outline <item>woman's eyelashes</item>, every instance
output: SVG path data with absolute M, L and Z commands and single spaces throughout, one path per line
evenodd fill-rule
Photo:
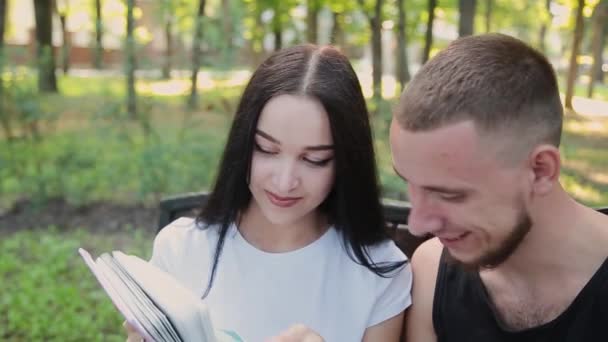
M 258 143 L 256 141 L 254 144 L 255 150 L 265 154 L 269 154 L 271 155 L 279 153 L 269 148 L 263 147 Z
M 327 166 L 333 159 L 333 155 L 325 158 L 315 158 L 311 156 L 305 155 L 299 158 L 308 164 L 317 167 L 322 167 Z M 255 141 L 254 146 L 255 150 L 263 154 L 270 155 L 276 155 L 280 152 L 274 148 L 263 146 Z
M 323 167 L 328 165 L 333 159 L 333 157 L 331 157 L 324 159 L 320 160 L 304 157 L 303 160 L 317 167 Z

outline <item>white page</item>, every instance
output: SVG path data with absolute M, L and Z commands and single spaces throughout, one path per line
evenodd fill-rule
M 112 256 L 108 254 L 103 254 L 104 259 L 112 269 L 123 281 L 130 291 L 133 296 L 133 300 L 140 309 L 143 315 L 150 320 L 161 336 L 163 341 L 181 341 L 181 339 L 175 330 L 174 326 L 167 317 L 146 294 L 132 278 Z
M 127 323 L 131 325 L 138 333 L 141 336 L 147 341 L 154 342 L 152 338 L 138 321 L 132 311 L 128 307 L 117 293 L 104 275 L 99 270 L 99 269 L 88 252 L 82 248 L 79 248 L 78 251 L 87 266 L 91 271 L 107 294 L 110 298 L 114 305 L 124 317 Z
M 167 273 L 155 266 L 137 257 L 114 251 L 113 256 L 124 268 L 140 286 L 152 300 L 156 303 L 175 325 L 181 336 L 185 341 L 217 342 L 208 310 L 206 306 L 201 299 Z
M 129 293 L 129 302 L 138 309 L 138 313 L 141 315 L 140 322 L 147 322 L 150 326 L 158 335 L 158 340 L 170 342 L 174 341 L 178 342 L 181 341 L 172 325 L 162 311 L 158 308 L 154 304 L 132 278 L 122 269 L 120 265 L 111 255 L 104 253 L 101 258 L 116 276 L 116 281 L 122 281 L 122 284 Z

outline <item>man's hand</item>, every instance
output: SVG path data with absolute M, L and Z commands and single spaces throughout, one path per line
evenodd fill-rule
M 301 324 L 297 324 L 292 326 L 288 329 L 279 335 L 271 338 L 265 342 L 324 342 L 323 338 L 315 332 L 309 328 Z

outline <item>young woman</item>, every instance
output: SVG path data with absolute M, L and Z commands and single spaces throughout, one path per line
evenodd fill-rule
M 302 324 L 315 331 L 327 341 L 399 341 L 404 311 L 410 304 L 411 272 L 405 256 L 387 236 L 379 196 L 372 138 L 366 106 L 357 77 L 346 57 L 334 48 L 303 45 L 282 50 L 269 57 L 254 73 L 241 98 L 227 142 L 214 188 L 196 220 L 181 218 L 161 230 L 155 240 L 152 261 L 205 299 L 210 307 L 214 324 L 220 328 L 235 331 L 247 342 L 262 341 L 296 324 Z

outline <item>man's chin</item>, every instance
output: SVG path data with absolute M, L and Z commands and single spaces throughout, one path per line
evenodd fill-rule
M 466 259 L 464 258 L 453 255 L 448 249 L 446 249 L 445 258 L 444 260 L 449 264 L 456 265 L 467 271 L 475 272 L 480 270 L 479 258 Z

